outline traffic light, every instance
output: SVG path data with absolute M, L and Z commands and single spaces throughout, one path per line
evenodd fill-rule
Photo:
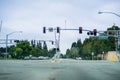
M 82 31 L 82 27 L 79 27 L 79 32 L 81 35 Z
M 97 29 L 94 29 L 93 31 L 93 35 L 96 36 L 97 34 Z
M 53 28 L 51 27 L 47 30 L 49 30 L 49 32 L 53 32 Z
M 52 41 L 52 46 L 54 43 L 54 41 Z
M 43 33 L 46 33 L 46 27 L 43 27 Z
M 57 47 L 57 51 L 60 51 L 59 47 L 58 49 Z
M 60 51 L 60 49 L 58 48 L 53 48 L 54 51 Z
M 57 27 L 57 33 L 60 33 L 60 27 Z
M 93 35 L 93 33 L 94 32 L 91 31 L 87 32 L 87 35 Z
M 14 42 L 18 43 L 20 41 L 18 40 L 14 40 Z

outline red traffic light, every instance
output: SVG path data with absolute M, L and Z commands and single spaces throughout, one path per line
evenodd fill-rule
M 79 27 L 79 33 L 82 33 L 82 27 Z
M 98 35 L 97 34 L 97 29 L 94 29 L 93 32 L 94 36 Z

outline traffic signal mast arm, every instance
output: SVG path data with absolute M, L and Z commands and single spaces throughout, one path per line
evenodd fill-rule
M 92 35 L 96 36 L 98 32 L 100 34 L 102 32 L 106 32 L 104 31 L 97 31 L 97 29 L 93 29 L 93 31 L 85 29 L 82 28 L 84 27 L 80 27 L 77 29 L 73 29 L 67 28 L 69 29 L 64 28 L 66 29 L 58 27 L 54 28 L 51 27 L 47 29 L 46 27 L 43 27 L 43 33 L 46 33 L 46 30 L 50 31 L 48 32 L 53 32 L 55 29 L 57 33 L 60 33 L 61 30 L 66 30 L 79 31 L 79 32 L 81 35 L 83 31 L 86 31 L 88 35 Z
M 62 30 L 77 30 L 78 31 L 80 29 L 59 29 Z M 89 30 L 81 29 L 83 30 L 81 31 L 91 31 Z
M 60 27 L 60 30 L 77 30 L 78 31 L 80 29 L 61 29 Z M 82 31 L 92 31 L 90 30 L 82 29 Z M 52 30 L 51 28 L 45 30 L 50 30 L 51 29 Z M 53 30 L 56 30 L 58 29 L 54 28 Z

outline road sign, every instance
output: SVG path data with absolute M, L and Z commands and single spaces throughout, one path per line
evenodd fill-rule
M 108 39 L 108 36 L 99 36 L 99 40 L 104 40 Z
M 53 32 L 53 28 L 51 26 L 49 29 L 49 32 Z

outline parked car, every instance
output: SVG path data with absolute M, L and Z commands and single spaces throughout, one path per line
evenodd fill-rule
M 32 57 L 29 59 L 34 60 L 38 60 L 38 57 Z
M 38 57 L 32 57 L 26 56 L 28 57 L 24 57 L 24 60 L 38 60 Z
M 76 57 L 76 60 L 82 60 L 82 58 L 80 57 Z
M 48 60 L 50 58 L 48 56 L 44 57 L 45 56 L 39 56 L 38 59 L 41 60 Z
M 23 60 L 29 60 L 31 58 L 28 56 L 23 58 L 25 59 Z

